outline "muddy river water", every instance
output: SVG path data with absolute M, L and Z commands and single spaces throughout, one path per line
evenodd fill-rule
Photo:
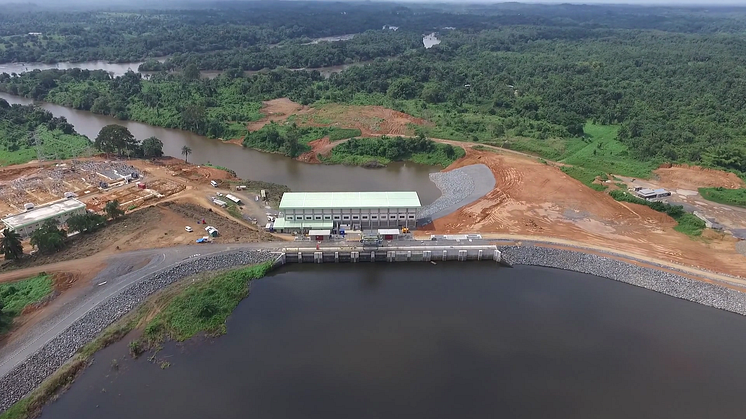
M 164 144 L 164 154 L 182 159 L 181 150 L 184 145 L 189 146 L 193 152 L 189 157 L 190 161 L 200 164 L 208 162 L 234 170 L 240 178 L 267 181 L 286 185 L 295 191 L 386 191 L 413 190 L 418 192 L 423 205 L 431 203 L 440 196 L 440 191 L 429 179 L 429 173 L 437 171 L 439 168 L 411 163 L 393 163 L 382 169 L 369 169 L 348 166 L 308 164 L 277 154 L 261 152 L 197 135 L 187 131 L 162 128 L 131 121 L 122 121 L 112 117 L 100 115 L 47 103 L 38 104 L 56 116 L 63 116 L 75 127 L 76 131 L 92 139 L 96 137 L 101 128 L 109 124 L 118 124 L 126 126 L 139 141 L 151 136 L 157 136 Z M 0 97 L 12 104 L 32 104 L 32 100 L 0 92 Z
M 501 268 L 492 263 L 455 263 L 410 264 L 291 265 L 252 283 L 251 295 L 239 305 L 227 323 L 226 336 L 164 347 L 153 364 L 145 358 L 131 360 L 127 353 L 128 338 L 96 355 L 94 363 L 60 399 L 45 408 L 41 418 L 112 419 L 209 418 L 296 419 L 401 418 L 415 419 L 554 418 L 668 418 L 689 419 L 742 417 L 746 406 L 746 356 L 746 318 L 610 280 L 565 271 L 532 267 Z

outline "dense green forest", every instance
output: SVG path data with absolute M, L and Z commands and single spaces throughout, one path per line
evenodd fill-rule
M 55 117 L 49 112 L 34 106 L 9 105 L 7 101 L 0 98 L 0 166 L 23 163 L 36 159 L 38 155 L 37 151 L 41 152 L 43 157 L 66 158 L 76 157 L 86 152 L 90 147 L 90 141 L 85 137 L 77 134 L 64 117 Z
M 0 75 L 0 91 L 166 127 L 186 129 L 213 137 L 240 138 L 246 136 L 245 124 L 260 117 L 261 101 L 285 96 L 301 103 L 322 106 L 326 103 L 372 104 L 390 107 L 434 122 L 419 130 L 428 137 L 475 141 L 526 151 L 586 168 L 592 172 L 611 172 L 643 177 L 660 161 L 691 162 L 746 173 L 746 40 L 741 36 L 746 27 L 746 9 L 685 9 L 614 6 L 548 6 L 511 4 L 457 8 L 368 4 L 286 4 L 287 19 L 280 25 L 277 8 L 267 4 L 232 10 L 147 12 L 109 16 L 110 32 L 120 34 L 119 20 L 142 19 L 141 31 L 154 16 L 161 16 L 161 24 L 202 28 L 171 42 L 180 47 L 161 51 L 154 42 L 147 50 L 156 55 L 173 54 L 163 69 L 182 68 L 181 74 L 158 72 L 147 81 L 134 72 L 113 79 L 105 71 L 35 71 L 18 76 Z M 297 147 L 276 138 L 266 142 L 261 133 L 245 138 L 249 146 L 294 154 L 304 151 L 302 140 Z M 302 67 L 370 60 L 327 78 L 315 71 L 293 71 L 274 67 Z M 309 37 L 361 32 L 372 29 L 346 41 L 308 44 Z M 423 31 L 435 29 L 443 43 L 427 50 L 418 41 Z M 6 32 L 28 27 L 28 15 L 11 14 Z M 200 79 L 199 69 L 227 69 L 215 79 Z M 213 32 L 215 44 L 195 40 L 216 25 L 222 29 Z M 64 26 L 55 14 L 44 25 L 58 29 Z M 266 28 L 260 38 L 236 34 Z M 75 14 L 79 18 L 101 19 L 101 13 Z M 381 30 L 382 23 L 401 26 L 397 31 Z M 260 68 L 272 69 L 254 75 L 242 72 Z M 324 27 L 318 21 L 320 16 L 333 16 Z M 366 23 L 352 29 L 347 20 Z M 110 41 L 113 50 L 122 45 Z
M 355 165 L 362 165 L 372 167 L 379 167 L 393 161 L 412 161 L 416 163 L 446 167 L 465 154 L 464 150 L 459 147 L 454 147 L 449 144 L 439 144 L 420 135 L 415 138 L 391 137 L 384 136 L 375 138 L 353 138 L 333 148 L 330 156 L 322 157 L 322 161 L 329 163 Z

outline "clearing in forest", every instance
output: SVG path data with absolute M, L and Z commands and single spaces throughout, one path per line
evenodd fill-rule
M 271 121 L 280 123 L 284 121 L 296 123 L 300 126 L 309 126 L 349 128 L 355 128 L 360 130 L 363 136 L 376 136 L 385 135 L 396 136 L 415 135 L 414 126 L 430 124 L 426 121 L 398 111 L 379 106 L 367 106 L 332 104 L 310 107 L 302 105 L 285 98 L 280 98 L 264 102 L 262 110 L 263 118 L 247 125 L 250 133 L 259 130 Z

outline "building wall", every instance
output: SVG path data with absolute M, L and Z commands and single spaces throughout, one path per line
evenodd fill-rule
M 74 215 L 79 215 L 87 213 L 85 207 L 80 207 L 82 208 L 72 210 L 67 212 L 58 214 L 39 220 L 35 223 L 23 226 L 14 230 L 23 238 L 28 238 L 34 231 L 42 226 L 46 220 L 51 219 L 56 219 L 61 226 L 64 226 L 68 218 Z
M 283 214 L 286 220 L 291 221 L 333 221 L 335 230 L 341 225 L 346 225 L 363 229 L 392 228 L 403 227 L 415 228 L 416 224 L 417 214 L 417 209 L 413 208 L 349 208 L 345 209 L 283 209 Z

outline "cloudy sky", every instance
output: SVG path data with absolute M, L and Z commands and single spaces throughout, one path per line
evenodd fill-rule
M 529 3 L 536 3 L 555 4 L 562 3 L 585 4 L 616 4 L 659 5 L 663 4 L 668 5 L 715 5 L 719 4 L 734 5 L 742 5 L 746 6 L 746 0 L 518 0 L 518 2 Z M 51 5 L 60 6 L 64 4 L 74 4 L 97 5 L 106 6 L 128 4 L 141 6 L 143 4 L 150 5 L 154 7 L 158 4 L 165 5 L 170 3 L 201 2 L 198 0 L 161 0 L 156 3 L 144 0 L 0 0 L 0 4 L 14 3 L 19 4 L 33 3 L 39 5 Z M 436 2 L 459 3 L 498 3 L 505 2 L 505 0 L 412 0 L 374 0 L 372 1 L 419 2 L 426 2 L 431 3 Z M 251 0 L 227 0 L 230 1 L 253 1 Z

